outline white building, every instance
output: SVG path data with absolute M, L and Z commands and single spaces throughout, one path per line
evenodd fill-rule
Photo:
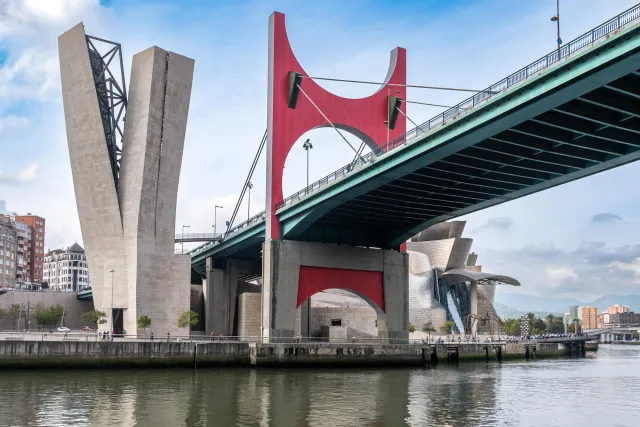
M 48 283 L 50 289 L 54 291 L 75 292 L 91 287 L 85 251 L 81 246 L 76 243 L 65 250 L 61 249 L 50 251 L 45 256 L 43 272 L 43 281 Z

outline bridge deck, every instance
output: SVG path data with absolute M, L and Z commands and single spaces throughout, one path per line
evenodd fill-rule
M 393 248 L 430 225 L 590 175 L 637 160 L 640 156 L 640 31 L 638 24 L 639 5 L 562 47 L 559 54 L 555 51 L 468 100 L 369 155 L 367 163 L 355 169 L 344 168 L 288 198 L 279 207 L 278 214 L 284 238 L 374 247 Z M 264 233 L 263 217 L 257 216 L 246 227 L 242 225 L 218 244 L 207 244 L 192 253 L 192 264 L 201 266 L 208 255 L 222 256 L 242 250 L 242 256 L 258 256 Z

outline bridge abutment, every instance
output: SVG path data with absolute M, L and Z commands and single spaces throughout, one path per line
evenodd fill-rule
M 302 333 L 309 330 L 305 326 L 305 311 L 310 309 L 304 305 L 312 295 L 323 290 L 333 288 L 349 290 L 365 299 L 378 313 L 379 338 L 400 339 L 408 339 L 408 255 L 394 250 L 371 249 L 338 245 L 284 240 L 268 240 L 263 245 L 263 271 L 262 318 L 261 331 L 264 339 L 285 338 L 292 338 L 295 333 L 296 312 L 298 307 L 302 307 Z

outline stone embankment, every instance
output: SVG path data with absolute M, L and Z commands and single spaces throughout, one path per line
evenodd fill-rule
M 487 361 L 549 357 L 582 356 L 585 351 L 585 340 L 555 342 L 538 342 L 470 344 L 414 344 L 282 343 L 272 344 L 237 342 L 135 342 L 118 340 L 114 342 L 63 341 L 0 341 L 0 369 L 27 368 L 155 367 L 177 366 L 192 367 L 233 366 L 279 366 L 283 367 L 306 366 L 383 366 L 387 365 L 406 366 L 422 366 L 441 363 L 476 360 Z

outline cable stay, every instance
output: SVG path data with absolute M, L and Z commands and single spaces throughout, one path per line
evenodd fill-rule
M 438 104 L 428 103 L 413 101 L 404 100 L 405 103 L 415 104 L 429 106 L 447 108 L 454 108 L 451 106 L 444 105 Z
M 454 91 L 469 92 L 477 93 L 482 92 L 487 92 L 491 93 L 493 91 L 470 89 L 433 86 L 389 83 L 355 80 L 342 79 L 321 77 L 305 76 L 300 76 L 303 78 L 308 78 L 314 80 L 319 80 L 341 82 L 361 84 L 368 84 L 382 86 L 391 86 L 413 88 L 436 90 Z
M 358 159 L 362 159 L 362 152 L 363 152 L 366 145 L 364 141 L 363 141 L 358 149 L 358 150 L 352 161 L 349 166 L 348 169 L 350 171 L 354 169 L 358 160 Z
M 247 177 L 244 184 L 239 198 L 225 232 L 225 237 L 233 226 L 236 217 L 245 194 L 249 186 L 251 179 L 256 167 L 267 140 L 267 132 L 266 130 L 263 136 L 259 147 L 254 159 Z
M 327 122 L 339 135 L 349 146 L 353 150 L 357 157 L 361 157 L 357 150 L 353 146 L 336 127 L 320 109 L 313 101 L 305 91 L 301 88 L 300 84 L 296 84 L 298 89 L 309 101 L 323 117 Z
M 422 128 L 417 124 L 403 112 L 400 108 L 396 108 L 397 110 L 398 111 L 406 118 L 418 129 L 420 129 L 421 132 L 422 130 Z

